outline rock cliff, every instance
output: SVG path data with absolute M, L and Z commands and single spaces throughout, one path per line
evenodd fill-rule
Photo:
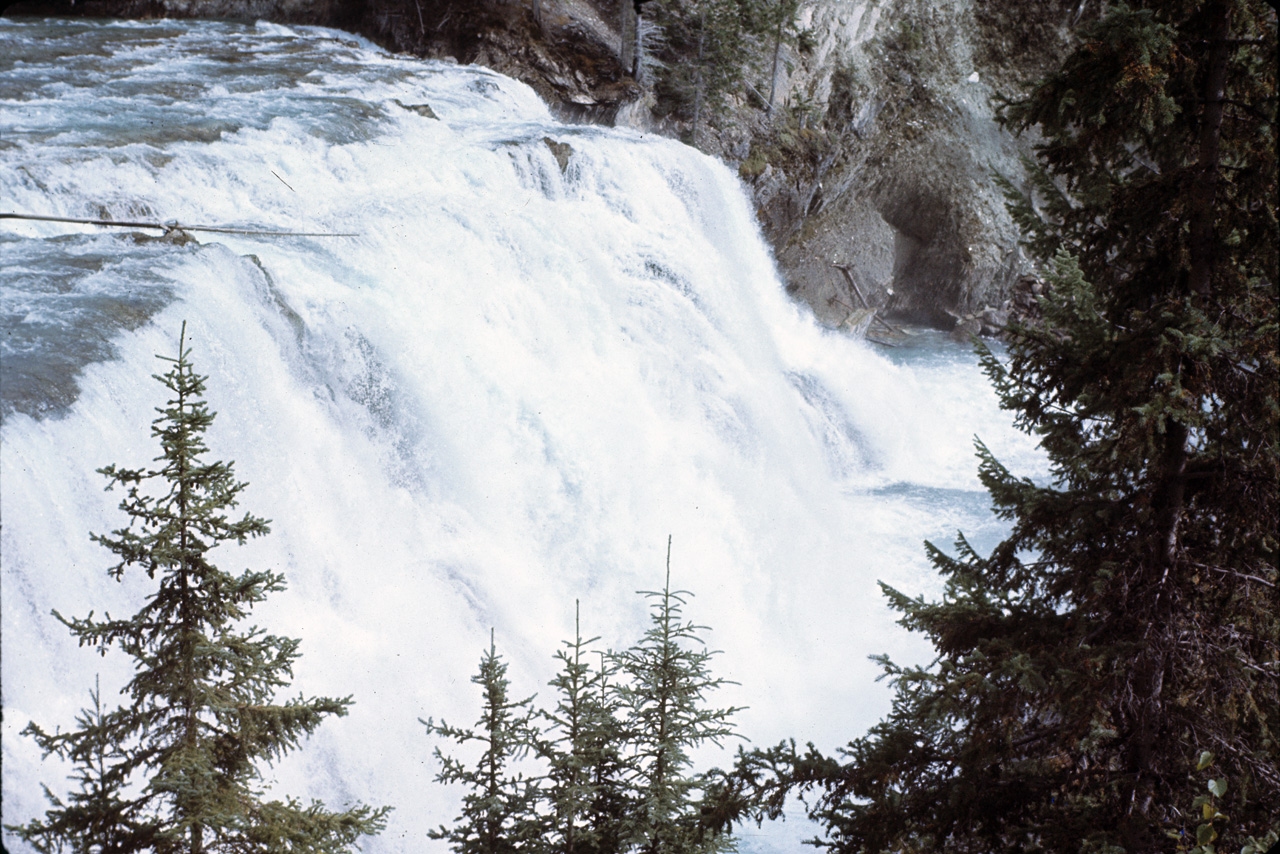
M 1029 265 L 993 175 L 999 173 L 1018 184 L 1025 182 L 1023 159 L 1031 153 L 1032 140 L 1015 138 L 996 122 L 995 105 L 998 97 L 1015 97 L 1029 79 L 1046 69 L 1064 49 L 1078 8 L 1055 0 L 826 0 L 801 7 L 801 20 L 816 36 L 810 53 L 796 52 L 783 86 L 789 103 L 801 105 L 810 119 L 816 151 L 787 169 L 787 130 L 781 134 L 782 169 L 751 163 L 743 171 L 755 193 L 762 219 L 791 287 L 826 321 L 835 322 L 863 298 L 913 320 L 949 328 L 956 316 L 1005 302 Z
M 1025 82 L 1052 64 L 1067 45 L 1072 24 L 1087 11 L 1088 0 L 799 0 L 791 38 L 776 53 L 768 38 L 745 41 L 736 80 L 714 109 L 703 110 L 695 128 L 689 114 L 662 102 L 662 90 L 635 80 L 635 15 L 629 0 L 19 0 L 7 13 L 253 18 L 341 27 L 369 36 L 390 49 L 483 64 L 529 83 L 568 119 L 620 123 L 683 137 L 736 166 L 754 195 L 762 228 L 771 242 L 789 290 L 810 305 L 821 321 L 835 325 L 865 302 L 907 319 L 949 328 L 958 316 L 1005 303 L 1028 266 L 993 174 L 1024 182 L 1022 160 L 1032 141 L 1013 137 L 994 120 L 996 98 L 1016 96 Z M 692 61 L 668 49 L 657 32 L 648 38 L 658 64 Z

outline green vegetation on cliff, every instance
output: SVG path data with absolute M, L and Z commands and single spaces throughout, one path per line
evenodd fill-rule
M 799 37 L 794 22 L 799 0 L 733 0 L 729 2 L 706 0 L 671 0 L 649 4 L 653 9 L 652 20 L 660 29 L 660 41 L 655 49 L 661 62 L 656 83 L 660 111 L 665 114 L 676 114 L 687 120 L 698 121 L 703 110 L 717 110 L 725 93 L 745 87 L 754 94 L 764 108 L 771 109 L 775 94 L 770 85 L 758 88 L 745 78 L 744 55 L 749 43 L 772 58 L 772 66 L 761 71 L 766 79 L 775 79 L 780 46 Z

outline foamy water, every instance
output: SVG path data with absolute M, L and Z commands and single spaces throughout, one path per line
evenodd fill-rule
M 287 794 L 395 805 L 387 833 L 363 846 L 369 852 L 444 850 L 425 833 L 456 814 L 459 792 L 434 786 L 435 764 L 419 716 L 474 721 L 480 698 L 469 681 L 493 626 L 517 693 L 551 695 L 552 653 L 573 630 L 574 600 L 582 600 L 583 633 L 616 648 L 639 639 L 647 605 L 634 591 L 661 586 L 667 535 L 673 536 L 673 583 L 696 594 L 686 615 L 710 627 L 718 674 L 738 682 L 715 701 L 743 705 L 740 732 L 762 746 L 790 736 L 831 749 L 863 731 L 889 708 L 869 653 L 921 661 L 929 649 L 894 625 L 876 580 L 919 594 L 938 591 L 921 540 L 948 543 L 959 528 L 981 544 L 999 536 L 976 477 L 972 438 L 979 433 L 1014 470 L 1036 473 L 1043 465 L 1031 442 L 1013 431 L 967 349 L 930 335 L 890 352 L 819 329 L 786 298 L 737 178 L 722 165 L 666 138 L 557 123 L 529 88 L 483 69 L 404 60 L 339 32 L 261 24 L 0 22 L 0 210 L 358 235 L 272 238 L 198 234 L 198 245 L 138 240 L 132 233 L 50 223 L 0 221 L 3 558 L 4 822 L 24 822 L 44 811 L 40 782 L 64 792 L 64 771 L 18 734 L 28 720 L 69 727 L 99 673 L 108 703 L 131 670 L 127 659 L 80 649 L 49 612 L 133 614 L 149 587 L 144 576 L 111 582 L 112 556 L 87 538 L 125 523 L 96 469 L 109 463 L 140 466 L 158 455 L 147 427 L 166 396 L 155 380 L 183 322 L 217 419 L 208 436 L 213 458 L 234 459 L 246 510 L 272 519 L 271 536 L 214 555 L 223 568 L 270 567 L 290 583 L 255 612 L 255 623 L 303 641 L 292 693 L 354 695 L 357 704 L 265 776 Z M 747 848 L 786 851 L 811 831 L 798 823 L 745 838 Z M 572 147 L 563 171 L 547 140 Z

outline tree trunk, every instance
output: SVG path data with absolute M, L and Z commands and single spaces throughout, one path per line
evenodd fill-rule
M 780 15 L 777 25 L 773 50 L 772 67 L 769 95 L 767 109 L 767 114 L 771 116 L 773 111 L 776 93 L 777 80 L 784 23 Z
M 698 52 L 696 65 L 695 86 L 695 97 L 693 127 L 691 143 L 696 149 L 698 142 L 698 132 L 701 122 L 703 91 L 703 63 L 706 22 L 705 7 L 700 7 L 699 18 L 699 31 Z
M 633 65 L 633 76 L 637 83 L 643 86 L 644 82 L 643 75 L 643 55 L 644 49 L 642 31 L 642 16 L 637 8 L 634 14 Z
M 1189 284 L 1192 293 L 1206 297 L 1210 292 L 1214 259 L 1214 205 L 1219 176 L 1220 141 L 1224 110 L 1224 96 L 1229 55 L 1230 8 L 1223 2 L 1214 2 L 1207 11 L 1210 22 L 1209 55 L 1204 93 L 1204 103 L 1200 128 L 1199 155 L 1191 201 L 1190 247 L 1191 265 Z

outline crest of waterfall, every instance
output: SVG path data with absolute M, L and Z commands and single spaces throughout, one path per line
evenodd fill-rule
M 197 370 L 209 376 L 211 458 L 235 460 L 245 509 L 272 520 L 272 535 L 214 556 L 229 569 L 258 565 L 283 572 L 291 585 L 255 610 L 255 623 L 303 641 L 293 690 L 355 697 L 356 707 L 264 775 L 285 794 L 395 805 L 389 829 L 366 852 L 427 850 L 426 830 L 452 819 L 459 793 L 439 789 L 421 716 L 471 722 L 479 700 L 469 680 L 493 626 L 517 693 L 543 692 L 580 599 L 584 632 L 617 649 L 640 637 L 647 605 L 634 591 L 661 587 L 667 535 L 673 536 L 673 584 L 695 593 L 687 614 L 711 629 L 719 674 L 738 683 L 721 701 L 745 706 L 740 731 L 760 745 L 791 737 L 832 748 L 884 714 L 889 697 L 868 654 L 920 660 L 928 651 L 894 625 L 875 584 L 880 579 L 913 593 L 937 591 L 920 541 L 999 535 L 976 477 L 971 437 L 978 432 L 1006 461 L 1038 467 L 1035 449 L 1007 425 L 968 351 L 927 336 L 889 355 L 817 327 L 788 301 L 733 171 L 673 141 L 626 131 L 557 123 L 529 88 L 484 69 L 398 58 L 338 31 L 208 22 L 0 22 L 0 203 L 4 210 L 67 217 L 175 221 L 357 236 L 261 238 L 207 233 L 186 244 L 125 230 L 7 220 L 0 228 L 3 389 L 3 788 L 6 823 L 42 813 L 41 781 L 62 792 L 65 771 L 18 733 L 28 722 L 69 727 L 100 673 L 105 703 L 129 675 L 130 661 L 78 648 L 49 612 L 133 614 L 149 586 L 146 577 L 107 578 L 110 555 L 87 537 L 125 524 L 96 469 L 109 463 L 142 466 L 158 454 L 148 429 L 165 391 L 153 379 L 185 320 Z M 764 851 L 784 843 L 748 838 Z

